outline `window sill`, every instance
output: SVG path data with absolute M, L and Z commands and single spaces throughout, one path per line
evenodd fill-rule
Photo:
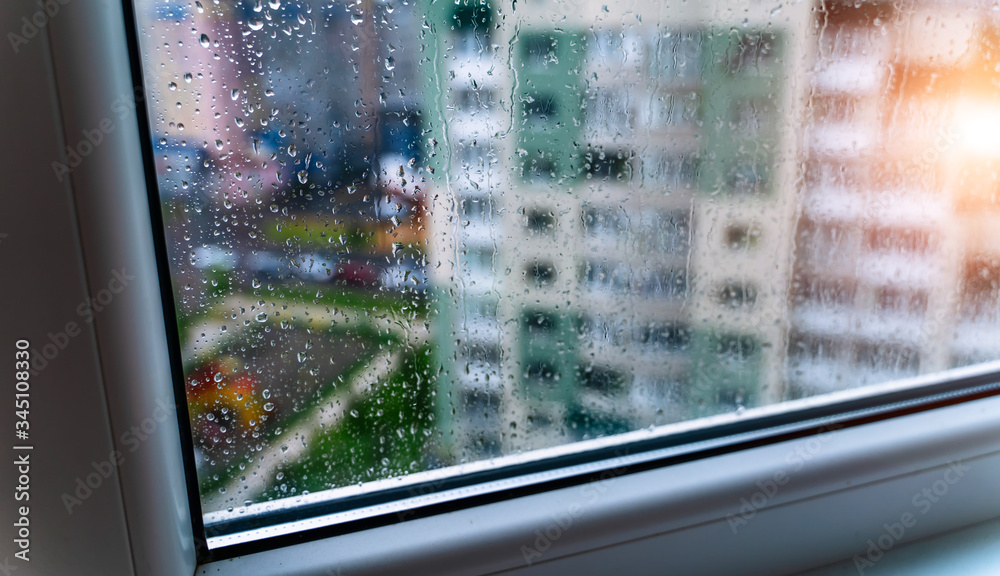
M 867 552 L 858 554 L 858 558 L 819 569 L 801 573 L 795 576 L 857 576 L 861 567 L 866 574 L 906 574 L 910 576 L 936 576 L 949 573 L 970 576 L 994 576 L 1000 563 L 1000 520 L 993 520 L 969 527 L 886 550 L 882 558 L 870 567 Z M 872 551 L 872 558 L 878 557 L 877 552 Z

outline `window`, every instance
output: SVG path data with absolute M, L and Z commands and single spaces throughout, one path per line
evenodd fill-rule
M 379 5 L 377 18 L 342 7 L 248 6 L 220 12 L 211 6 L 147 11 L 143 32 L 149 55 L 165 64 L 148 76 L 153 136 L 144 144 L 151 150 L 163 130 L 209 159 L 177 188 L 175 159 L 160 165 L 163 238 L 182 257 L 163 260 L 175 289 L 180 354 L 187 354 L 191 429 L 202 473 L 201 493 L 214 551 L 239 538 L 262 539 L 264 534 L 236 521 L 241 511 L 267 526 L 267 506 L 284 506 L 288 515 L 305 514 L 301 501 L 321 508 L 362 482 L 365 490 L 435 470 L 451 481 L 470 463 L 485 467 L 519 449 L 589 449 L 590 441 L 608 442 L 666 420 L 639 420 L 647 405 L 628 399 L 658 397 L 679 420 L 731 415 L 794 400 L 804 392 L 783 391 L 790 339 L 770 327 L 800 322 L 782 307 L 793 277 L 822 268 L 834 251 L 855 273 L 856 295 L 850 305 L 869 311 L 899 299 L 885 291 L 890 282 L 927 291 L 926 307 L 939 306 L 917 263 L 904 262 L 899 272 L 866 268 L 870 252 L 898 252 L 906 258 L 932 257 L 914 234 L 886 240 L 898 230 L 911 230 L 904 213 L 881 217 L 879 205 L 811 212 L 803 219 L 760 218 L 766 250 L 740 255 L 701 234 L 745 212 L 765 211 L 767 202 L 798 200 L 795 169 L 830 151 L 796 150 L 791 156 L 753 157 L 767 168 L 772 195 L 720 196 L 737 154 L 723 155 L 709 132 L 682 155 L 698 156 L 691 194 L 681 199 L 663 187 L 647 190 L 641 179 L 625 178 L 626 195 L 585 177 L 585 139 L 574 144 L 555 131 L 551 151 L 519 133 L 482 132 L 499 151 L 494 181 L 479 196 L 503 192 L 495 218 L 503 234 L 522 227 L 514 198 L 522 193 L 572 219 L 584 218 L 584 201 L 619 208 L 624 218 L 612 227 L 641 235 L 655 234 L 654 214 L 686 231 L 681 256 L 640 251 L 641 242 L 625 242 L 614 258 L 588 253 L 597 243 L 581 242 L 586 227 L 564 226 L 548 239 L 499 236 L 497 245 L 454 232 L 472 184 L 448 187 L 463 169 L 448 147 L 480 137 L 437 117 L 399 74 L 412 69 L 390 22 L 406 17 L 404 8 Z M 849 353 L 829 356 L 874 376 L 855 381 L 875 384 L 914 374 L 935 375 L 952 364 L 928 355 L 923 345 L 850 333 Z M 787 255 L 791 264 L 757 288 L 757 298 L 778 296 L 778 314 L 770 305 L 750 324 L 733 321 L 713 291 L 765 253 Z M 526 307 L 549 316 L 533 351 L 502 337 L 469 340 L 459 319 L 479 301 L 494 301 L 498 323 L 514 326 Z M 619 358 L 583 358 L 574 325 L 586 314 L 626 328 L 618 339 Z M 700 57 L 736 53 L 735 61 L 708 62 L 703 75 L 781 64 L 761 46 L 771 34 L 750 32 L 735 51 L 703 50 Z M 318 405 L 338 413 L 317 441 L 284 444 L 294 414 L 310 414 Z M 315 31 L 357 58 L 337 74 L 338 59 L 304 58 L 301 64 L 277 65 L 301 49 L 308 56 L 322 44 L 298 40 Z M 542 68 L 562 66 L 576 39 L 539 25 L 553 50 L 537 50 Z M 547 187 L 527 187 L 516 176 L 524 157 L 554 156 Z M 624 359 L 648 354 L 647 347 L 662 347 L 676 365 L 671 375 L 642 372 Z M 542 381 L 539 405 L 516 405 L 517 387 L 475 388 L 485 382 L 523 381 Z M 403 294 L 386 280 L 387 267 L 407 266 L 428 288 Z M 255 85 L 242 67 L 257 59 L 276 74 Z M 453 6 L 436 20 L 442 33 L 464 27 Z M 258 474 L 235 492 L 230 482 L 243 463 Z M 967 357 L 950 330 L 939 330 L 952 358 Z M 780 29 L 773 39 L 778 47 L 810 38 Z M 390 116 L 419 124 L 414 137 L 384 121 Z M 980 295 L 969 271 L 948 282 Z M 788 143 L 782 130 L 761 137 L 761 147 Z M 465 263 L 471 263 L 490 280 L 472 285 Z M 264 470 L 255 458 L 271 455 L 288 463 Z M 733 109 L 712 103 L 706 125 Z M 328 106 L 316 94 L 358 95 Z M 357 87 L 341 86 L 355 62 L 359 67 Z M 787 239 L 816 238 L 819 247 L 806 250 Z M 611 299 L 586 288 L 607 279 Z M 436 494 L 432 481 L 402 494 Z M 448 78 L 450 53 L 439 53 L 443 81 Z M 496 98 L 513 108 L 517 97 L 498 89 Z M 582 261 L 588 272 L 554 276 Z M 615 150 L 644 150 L 635 141 L 617 143 Z M 707 26 L 698 35 L 706 44 L 719 34 Z M 849 238 L 856 251 L 836 249 L 840 238 Z M 646 297 L 674 290 L 668 303 Z M 561 117 L 584 108 L 569 106 L 554 112 Z M 287 73 L 314 65 L 315 75 Z M 507 416 L 513 416 L 519 436 L 513 439 Z M 778 99 L 776 114 L 787 114 L 785 99 Z M 948 303 L 975 316 L 977 307 Z M 442 431 L 453 432 L 461 444 L 451 444 Z M 242 34 L 216 34 L 230 25 Z M 199 45 L 209 66 L 198 64 Z
M 702 40 L 699 32 L 681 30 L 666 30 L 652 40 L 654 47 L 650 61 L 650 74 L 655 77 L 672 77 L 696 79 L 700 74 Z
M 697 93 L 691 92 L 662 92 L 655 97 L 653 104 L 651 123 L 658 127 L 685 128 L 692 128 L 696 126 L 699 119 L 698 115 L 699 101 Z
M 619 181 L 628 180 L 631 176 L 630 160 L 632 155 L 628 152 L 616 151 L 594 150 L 584 155 L 586 178 L 591 179 L 611 181 Z
M 776 40 L 774 35 L 765 33 L 751 33 L 739 37 L 728 55 L 728 71 L 733 74 L 742 73 L 760 74 L 766 72 L 768 67 L 773 66 L 775 57 L 775 46 Z
M 544 34 L 535 34 L 525 39 L 523 45 L 522 43 L 525 62 L 529 67 L 544 67 L 551 63 L 557 63 L 557 59 L 558 39 L 552 36 Z
M 544 234 L 550 233 L 554 231 L 557 222 L 556 217 L 551 210 L 545 210 L 537 208 L 533 208 L 526 211 L 525 224 L 526 228 L 532 232 Z
M 464 2 L 456 5 L 452 15 L 452 26 L 455 31 L 455 44 L 461 57 L 469 57 L 478 56 L 493 49 L 490 40 L 490 30 L 493 16 L 487 4 L 483 2 Z
M 727 227 L 725 233 L 725 240 L 728 247 L 733 250 L 748 250 L 755 247 L 758 243 L 762 232 L 759 227 L 740 224 L 735 224 Z
M 534 261 L 526 267 L 526 273 L 529 279 L 538 287 L 551 285 L 555 281 L 557 274 L 555 267 L 552 263 L 544 261 Z
M 584 229 L 588 235 L 603 236 L 611 239 L 620 234 L 624 233 L 626 225 L 619 211 L 614 208 L 604 207 L 588 207 L 583 208 L 583 225 Z
M 757 301 L 757 291 L 753 284 L 730 281 L 725 283 L 719 290 L 718 295 L 719 303 L 734 309 L 737 308 L 750 307 Z
M 534 94 L 526 98 L 524 105 L 525 114 L 530 121 L 539 122 L 546 121 L 554 117 L 557 110 L 556 100 L 553 96 L 541 94 Z

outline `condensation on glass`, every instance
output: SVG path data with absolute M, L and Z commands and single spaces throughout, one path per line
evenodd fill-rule
M 203 506 L 214 511 L 474 463 L 493 462 L 538 450 L 907 377 L 1000 357 L 1000 179 L 998 13 L 987 3 L 849 3 L 637 2 L 623 6 L 586 0 L 494 1 L 138 0 L 160 190 Z

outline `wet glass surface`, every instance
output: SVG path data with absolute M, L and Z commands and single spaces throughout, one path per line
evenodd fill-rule
M 141 39 L 156 161 L 203 506 L 212 511 L 435 470 L 939 371 L 1000 357 L 998 220 L 1000 33 L 995 9 L 974 3 L 855 4 L 634 3 L 624 6 L 577 0 L 529 3 L 270 0 L 185 2 L 140 0 Z

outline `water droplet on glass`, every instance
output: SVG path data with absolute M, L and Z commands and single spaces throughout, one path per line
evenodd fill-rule
M 202 47 L 207 48 L 210 46 L 210 41 L 209 37 L 205 34 L 201 34 L 199 42 Z
M 256 320 L 259 322 L 265 322 L 267 319 L 267 314 L 264 312 L 260 312 L 260 313 L 256 315 Z
M 308 176 L 307 171 L 303 170 L 297 172 L 298 181 L 303 184 L 307 183 Z
M 270 402 L 266 402 L 263 407 L 266 412 L 270 412 L 274 410 L 274 404 Z
M 281 5 L 281 1 L 279 0 L 269 0 L 268 4 L 271 9 L 279 9 Z
M 174 82 L 170 82 L 168 85 L 168 89 L 172 91 L 175 91 L 177 88 L 177 84 Z
M 216 372 L 213 378 L 215 382 L 221 382 L 223 379 L 223 374 L 220 372 Z
M 252 280 L 251 284 L 253 288 L 257 289 L 261 287 L 261 283 L 260 280 L 256 278 Z
M 232 100 L 237 100 L 239 97 L 239 89 L 233 89 L 231 92 L 231 96 Z
M 215 139 L 215 146 L 218 150 L 222 150 L 224 146 L 224 144 L 221 140 L 217 139 L 216 141 Z
M 263 21 L 257 18 L 252 18 L 248 23 L 250 29 L 256 31 L 260 30 L 264 27 Z

